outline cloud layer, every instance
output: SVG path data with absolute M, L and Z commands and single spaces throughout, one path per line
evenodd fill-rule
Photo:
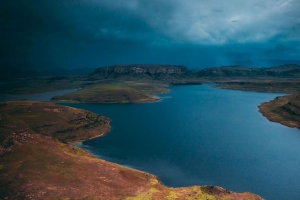
M 191 0 L 187 1 L 179 0 L 170 1 L 166 0 L 154 0 L 150 1 L 142 0 L 127 0 L 126 4 L 122 1 L 93 1 L 94 6 L 98 6 L 107 10 L 109 15 L 116 17 L 116 23 L 114 25 L 110 24 L 99 24 L 100 32 L 105 35 L 109 33 L 113 36 L 122 38 L 136 36 L 138 40 L 147 36 L 144 29 L 140 29 L 147 27 L 153 31 L 158 33 L 159 37 L 165 37 L 175 42 L 186 42 L 194 44 L 220 44 L 235 43 L 262 42 L 276 38 L 285 41 L 295 40 L 299 42 L 300 36 L 300 1 L 296 0 L 267 0 L 263 1 L 257 0 L 247 1 L 233 0 L 229 2 L 218 0 Z M 131 29 L 133 24 L 145 26 L 143 27 L 134 27 L 138 29 Z
M 20 1 L 16 0 L 1 2 L 0 13 L 0 31 L 1 41 L 0 54 L 1 65 L 12 66 L 53 67 L 95 67 L 108 64 L 121 63 L 161 63 L 180 64 L 203 67 L 211 65 L 229 64 L 238 59 L 248 60 L 255 59 L 296 59 L 300 57 L 300 0 L 254 0 L 250 1 L 233 0 L 229 2 L 218 0 L 151 0 L 109 0 L 45 0 L 41 1 L 35 0 Z

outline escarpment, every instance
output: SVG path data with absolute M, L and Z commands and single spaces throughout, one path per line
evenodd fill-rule
M 156 81 L 172 85 L 173 84 L 185 84 L 196 83 L 200 83 L 200 80 L 197 79 L 197 73 L 187 69 L 185 66 L 169 65 L 116 65 L 112 66 L 103 67 L 96 69 L 93 73 L 89 75 L 89 79 L 94 81 L 97 80 L 109 80 L 113 79 L 122 80 L 134 80 L 138 79 L 140 81 Z

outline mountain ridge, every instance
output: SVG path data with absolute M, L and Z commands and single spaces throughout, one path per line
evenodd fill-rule
M 156 65 L 148 64 L 150 65 L 143 64 L 145 65 L 134 64 L 136 65 L 116 65 L 97 68 L 94 72 L 89 75 L 90 78 L 95 79 L 107 79 L 111 78 L 114 79 L 127 77 L 132 77 L 148 79 L 161 80 L 169 81 L 183 79 L 207 79 L 230 78 L 242 77 L 255 78 L 263 77 L 266 78 L 300 78 L 300 66 L 296 64 L 289 64 L 263 68 L 248 67 L 237 65 L 227 66 L 223 66 L 212 68 L 208 68 L 202 69 L 197 72 L 188 69 L 187 67 L 179 65 Z

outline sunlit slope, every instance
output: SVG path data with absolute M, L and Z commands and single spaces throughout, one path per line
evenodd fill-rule
M 260 112 L 271 121 L 278 122 L 284 125 L 295 128 L 300 128 L 300 96 L 299 94 L 295 94 L 290 96 L 278 97 L 273 100 L 269 102 L 262 103 L 259 107 Z

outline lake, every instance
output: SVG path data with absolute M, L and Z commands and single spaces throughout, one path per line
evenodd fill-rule
M 217 185 L 236 192 L 249 191 L 257 194 L 266 199 L 300 199 L 300 130 L 286 127 L 277 123 L 270 122 L 259 113 L 257 106 L 261 103 L 273 99 L 281 94 L 263 93 L 216 89 L 211 88 L 207 85 L 196 86 L 175 86 L 170 88 L 173 92 L 159 96 L 163 99 L 157 103 L 137 104 L 95 104 L 61 103 L 61 104 L 88 110 L 109 117 L 111 121 L 112 130 L 104 136 L 77 144 L 99 158 L 100 158 L 154 174 L 160 179 L 163 184 L 172 187 L 176 187 L 196 185 Z
M 172 93 L 161 95 L 162 101 L 157 103 L 141 104 L 111 104 L 111 105 L 64 103 L 66 105 L 88 110 L 101 114 L 110 118 L 112 128 L 110 132 L 102 137 L 80 143 L 79 145 L 97 157 L 126 166 L 155 174 L 167 186 L 176 187 L 196 185 L 217 185 L 236 192 L 249 191 L 260 195 L 266 199 L 300 199 L 300 130 L 286 127 L 277 123 L 270 122 L 259 113 L 257 106 L 261 103 L 272 99 L 281 94 L 235 91 L 210 88 L 206 85 L 200 86 L 179 86 L 171 87 Z

